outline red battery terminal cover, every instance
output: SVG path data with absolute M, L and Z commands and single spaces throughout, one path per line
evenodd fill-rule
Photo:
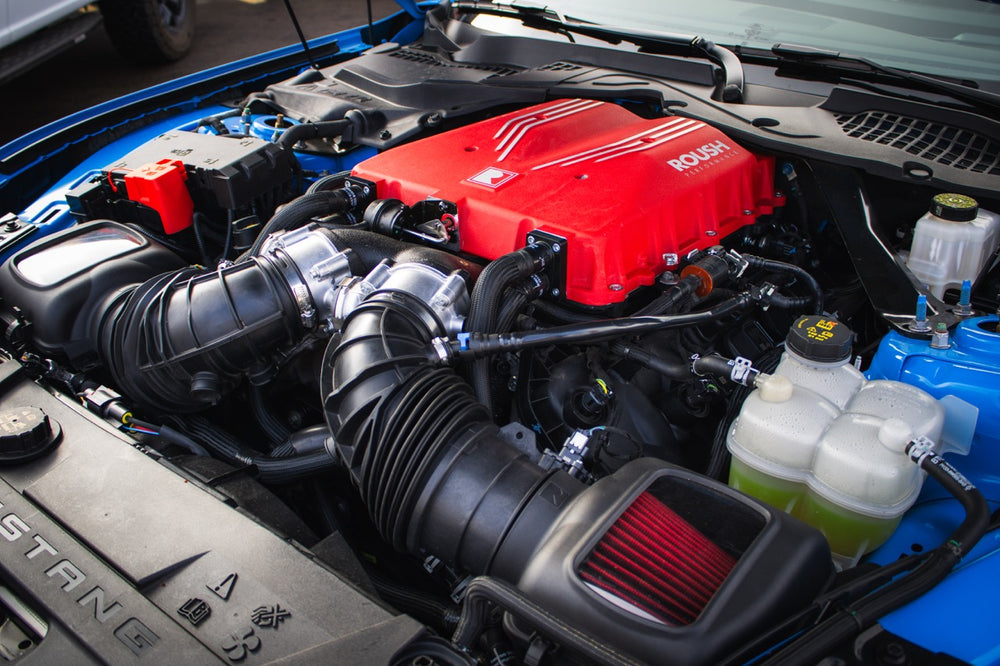
M 183 162 L 175 159 L 162 159 L 154 163 L 148 163 L 126 174 L 124 179 L 129 199 L 145 205 L 155 210 L 159 214 L 165 234 L 174 234 L 191 226 L 193 217 L 194 205 L 185 183 L 187 175 Z

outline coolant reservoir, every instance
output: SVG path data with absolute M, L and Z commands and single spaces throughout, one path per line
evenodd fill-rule
M 849 329 L 830 318 L 814 317 L 801 317 L 793 324 L 786 337 L 786 349 L 774 374 L 786 377 L 797 386 L 808 389 L 822 396 L 842 410 L 865 381 L 864 375 L 849 362 L 852 346 L 853 334 Z
M 963 280 L 975 281 L 989 258 L 996 250 L 1000 239 L 1000 214 L 979 209 L 977 202 L 969 196 L 945 193 L 936 195 L 933 199 L 929 212 L 919 219 L 916 226 L 907 265 L 916 277 L 929 288 L 934 295 L 941 298 L 948 287 L 959 287 Z
M 916 435 L 938 440 L 944 423 L 944 411 L 938 401 L 920 389 L 895 381 L 868 381 L 849 363 L 852 333 L 833 319 L 813 316 L 800 318 L 791 328 L 782 360 L 773 376 L 761 378 L 757 389 L 749 395 L 729 433 L 727 443 L 732 456 L 729 485 L 784 510 L 819 529 L 827 537 L 836 562 L 843 567 L 851 566 L 889 537 L 920 491 L 923 475 L 904 453 L 905 445 Z

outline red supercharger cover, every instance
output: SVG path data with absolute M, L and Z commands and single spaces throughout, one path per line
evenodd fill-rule
M 525 246 L 528 234 L 538 230 L 566 239 L 566 299 L 598 307 L 622 301 L 638 286 L 652 284 L 657 275 L 677 265 L 689 252 L 718 244 L 724 236 L 770 212 L 779 201 L 775 196 L 773 158 L 752 154 L 710 125 L 683 117 L 644 119 L 615 104 L 595 100 L 565 99 L 527 108 L 388 150 L 356 165 L 353 175 L 376 182 L 379 198 L 397 198 L 408 204 L 429 198 L 456 202 L 460 250 L 491 260 Z

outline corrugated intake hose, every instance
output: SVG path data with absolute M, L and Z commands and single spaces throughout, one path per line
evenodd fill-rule
M 118 386 L 138 406 L 151 413 L 186 413 L 210 406 L 246 375 L 268 372 L 273 350 L 301 336 L 300 310 L 280 274 L 269 262 L 254 260 L 211 271 L 187 269 L 154 278 L 119 298 L 107 310 L 100 327 L 101 352 Z
M 534 465 L 524 454 L 502 440 L 485 407 L 477 402 L 469 386 L 450 369 L 432 367 L 424 350 L 444 329 L 433 309 L 422 300 L 400 290 L 376 292 L 352 312 L 345 323 L 342 338 L 327 346 L 322 381 L 327 419 L 338 450 L 379 532 L 398 549 L 420 555 L 430 553 L 469 572 L 490 572 L 515 581 L 538 541 L 569 499 L 582 489 L 582 485 L 563 471 L 545 471 Z

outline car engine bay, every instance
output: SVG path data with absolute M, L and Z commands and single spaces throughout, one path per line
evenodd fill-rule
M 333 631 L 315 615 L 351 636 L 374 626 L 396 664 L 428 654 L 441 663 L 684 663 L 741 663 L 815 624 L 833 600 L 877 618 L 917 597 L 900 573 L 940 580 L 997 523 L 1000 407 L 1000 210 L 997 130 L 953 108 L 934 112 L 961 146 L 901 147 L 892 142 L 921 126 L 921 104 L 887 100 L 878 116 L 871 92 L 837 89 L 821 105 L 774 103 L 760 85 L 736 113 L 714 99 L 711 70 L 676 59 L 553 43 L 543 50 L 431 13 L 421 43 L 381 45 L 356 58 L 274 83 L 226 108 L 145 139 L 57 190 L 53 230 L 34 240 L 33 221 L 7 215 L 0 278 L 5 359 L 2 369 L 5 480 L 19 491 L 0 498 L 13 511 L 22 494 L 58 515 L 80 503 L 115 517 L 58 520 L 118 571 L 143 595 L 186 631 L 123 624 L 135 655 L 169 635 L 181 647 L 195 631 L 213 631 L 208 648 L 231 661 L 371 655 L 335 642 L 337 652 L 309 652 Z M 113 592 L 104 582 L 99 599 L 80 586 L 70 601 L 110 615 Z M 10 543 L 43 520 L 0 521 Z M 925 515 L 954 494 L 969 514 Z M 898 594 L 895 606 L 877 606 L 866 595 L 882 585 Z M 74 588 L 81 578 L 63 566 L 43 578 Z M 228 592 L 264 591 L 229 615 Z M 267 554 L 269 566 L 236 561 L 241 539 L 246 552 Z M 392 634 L 389 609 L 417 619 Z M 216 513 L 236 506 L 250 528 Z M 283 561 L 294 584 L 277 583 Z

